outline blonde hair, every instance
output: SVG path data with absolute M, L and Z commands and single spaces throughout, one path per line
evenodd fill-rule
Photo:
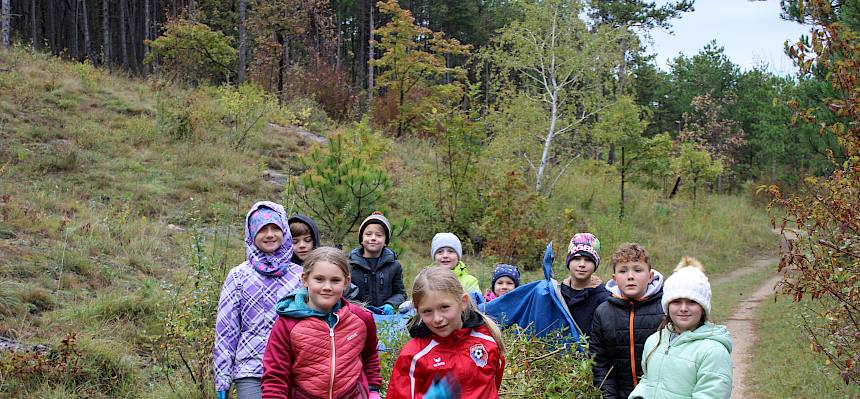
M 646 249 L 641 244 L 635 243 L 623 243 L 613 252 L 611 259 L 611 267 L 614 273 L 615 266 L 619 263 L 642 261 L 651 269 L 650 257 Z
M 342 250 L 332 247 L 319 247 L 311 251 L 308 255 L 303 264 L 303 274 L 308 275 L 311 273 L 315 264 L 322 261 L 331 263 L 338 267 L 343 273 L 345 277 L 350 277 L 350 269 L 347 257 Z
M 412 295 L 413 306 L 417 310 L 428 292 L 432 291 L 451 295 L 459 299 L 463 297 L 466 293 L 461 284 L 451 270 L 445 268 L 435 267 L 430 267 L 422 270 L 416 277 L 413 284 Z M 500 328 L 494 321 L 479 311 L 474 303 L 471 299 L 468 299 L 468 305 L 461 316 L 464 320 L 470 310 L 480 315 L 500 350 L 500 353 L 504 354 L 505 347 Z M 413 326 L 421 321 L 420 316 L 412 319 Z

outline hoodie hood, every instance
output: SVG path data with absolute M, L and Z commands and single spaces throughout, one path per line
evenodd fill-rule
M 664 279 L 662 274 L 656 270 L 652 269 L 654 276 L 647 286 L 646 291 L 642 298 L 649 298 L 660 292 L 663 287 L 663 283 Z M 624 299 L 629 299 L 624 296 L 614 279 L 610 279 L 605 285 L 606 290 L 610 292 L 613 296 Z
M 701 340 L 711 340 L 719 343 L 725 347 L 730 354 L 732 350 L 732 344 L 731 335 L 727 328 L 723 325 L 718 325 L 710 323 L 706 323 L 692 331 L 688 331 L 683 333 L 674 341 L 673 345 L 679 345 L 683 343 Z M 668 329 L 664 330 L 664 335 L 669 333 Z
M 367 270 L 372 271 L 371 267 L 366 258 L 362 257 L 363 248 L 359 247 L 352 250 L 350 253 L 348 258 L 350 263 L 353 267 L 360 267 Z M 387 263 L 394 261 L 397 259 L 396 253 L 388 247 L 384 247 L 377 263 L 376 269 Z
M 300 214 L 296 214 L 291 217 L 289 217 L 287 225 L 291 224 L 296 222 L 305 224 L 309 228 L 311 237 L 313 241 L 313 249 L 319 248 L 321 244 L 320 232 L 318 227 L 314 221 L 309 217 L 305 215 Z M 290 260 L 296 264 L 301 265 L 304 263 L 294 252 Z
M 246 215 L 244 226 L 244 232 L 247 262 L 259 273 L 271 277 L 280 277 L 286 274 L 295 265 L 291 262 L 292 254 L 292 238 L 286 220 L 286 213 L 282 205 L 269 201 L 261 201 L 254 204 Z M 275 224 L 283 231 L 283 244 L 272 253 L 267 253 L 258 249 L 255 244 L 255 235 L 265 224 Z M 263 217 L 254 214 L 261 209 L 268 210 L 261 214 Z
M 320 233 L 319 229 L 316 223 L 309 217 L 305 215 L 300 214 L 296 214 L 288 218 L 288 224 L 299 222 L 304 224 L 308 226 L 311 232 L 311 235 L 314 242 L 314 248 L 317 248 L 321 246 L 321 242 Z

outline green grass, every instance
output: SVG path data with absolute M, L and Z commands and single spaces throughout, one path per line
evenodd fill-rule
M 192 278 L 192 231 L 199 227 L 207 248 L 218 247 L 226 254 L 216 267 L 229 268 L 245 259 L 239 229 L 248 206 L 259 199 L 283 199 L 283 189 L 259 178 L 266 169 L 295 174 L 296 157 L 308 149 L 306 139 L 271 128 L 250 138 L 245 148 L 232 149 L 214 99 L 206 88 L 193 91 L 156 82 L 122 78 L 84 64 L 71 63 L 17 49 L 0 50 L 0 231 L 14 236 L 0 240 L 0 334 L 26 342 L 56 345 L 71 332 L 80 336 L 81 360 L 88 370 L 109 376 L 110 388 L 87 381 L 28 381 L 31 397 L 194 397 L 194 387 L 179 381 L 176 392 L 166 387 L 152 335 L 160 333 L 168 308 L 166 292 Z M 664 193 L 628 184 L 626 220 L 618 222 L 618 177 L 606 165 L 589 161 L 576 162 L 560 180 L 541 220 L 556 252 L 555 277 L 562 280 L 568 273 L 563 261 L 569 237 L 580 230 L 594 232 L 602 242 L 602 262 L 597 274 L 608 281 L 611 252 L 622 242 L 638 241 L 650 251 L 655 269 L 668 275 L 682 254 L 699 257 L 713 279 L 749 264 L 751 255 L 775 252 L 777 241 L 762 210 L 742 196 L 701 195 L 697 203 L 683 195 L 669 201 Z M 392 219 L 413 218 L 433 209 L 410 205 L 426 203 L 431 186 L 419 178 L 436 169 L 427 140 L 408 139 L 393 141 L 383 162 L 396 185 L 387 205 Z M 400 244 L 407 288 L 420 269 L 430 264 L 429 241 L 440 224 L 417 225 Z M 740 295 L 755 286 L 761 276 L 753 276 L 714 288 L 716 319 L 724 317 Z M 468 253 L 464 260 L 486 290 L 496 259 Z M 306 121 L 312 131 L 333 127 L 321 112 L 313 111 Z M 523 282 L 543 278 L 536 258 L 525 273 Z M 303 100 L 284 106 L 296 114 L 314 104 Z M 190 123 L 177 133 L 177 120 Z M 209 355 L 209 346 L 198 353 Z
M 791 302 L 789 298 L 781 296 L 776 300 L 765 300 L 759 310 L 759 318 L 756 327 L 759 343 L 755 349 L 749 376 L 759 399 L 804 398 L 860 398 L 860 386 L 847 386 L 841 381 L 835 368 L 826 364 L 825 356 L 812 352 L 811 343 L 803 328 L 803 320 L 799 315 L 802 305 Z

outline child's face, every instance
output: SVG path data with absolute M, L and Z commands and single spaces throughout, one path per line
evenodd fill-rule
M 440 337 L 446 337 L 455 331 L 461 328 L 463 324 L 462 315 L 465 311 L 468 305 L 469 300 L 467 294 L 460 296 L 451 295 L 450 293 L 430 290 L 426 293 L 417 308 L 418 313 L 422 321 L 432 332 Z
M 496 296 L 501 296 L 511 291 L 515 288 L 515 282 L 511 278 L 506 276 L 502 276 L 497 279 L 493 287 L 493 291 Z
M 638 260 L 630 262 L 623 262 L 616 264 L 614 269 L 613 278 L 625 297 L 632 299 L 639 299 L 645 294 L 647 287 L 653 277 L 653 272 L 644 261 Z
M 295 242 L 293 248 L 294 252 L 300 260 L 304 261 L 309 253 L 314 249 L 314 244 L 313 237 L 309 234 L 304 234 L 293 238 Z
M 571 278 L 578 282 L 583 283 L 590 282 L 591 277 L 596 268 L 595 264 L 589 258 L 582 256 L 577 256 L 572 259 L 568 265 L 570 272 Z
M 308 288 L 308 306 L 312 309 L 322 312 L 329 312 L 337 303 L 341 298 L 344 291 L 349 285 L 350 278 L 343 273 L 335 264 L 325 261 L 320 261 L 315 263 L 309 272 L 302 274 L 303 285 Z
M 436 252 L 435 256 L 435 261 L 437 266 L 445 267 L 449 269 L 453 269 L 459 262 L 459 258 L 456 251 L 452 248 L 448 247 L 442 247 Z
M 255 237 L 254 242 L 255 246 L 260 250 L 267 253 L 272 253 L 282 246 L 284 238 L 283 232 L 276 224 L 268 224 L 259 230 Z
M 364 231 L 362 237 L 361 244 L 365 251 L 368 253 L 377 255 L 381 253 L 385 245 L 385 231 L 381 225 L 375 223 L 367 226 Z
M 696 302 L 686 298 L 681 298 L 672 301 L 668 305 L 669 316 L 677 332 L 690 331 L 697 328 L 702 318 L 704 311 L 702 307 Z

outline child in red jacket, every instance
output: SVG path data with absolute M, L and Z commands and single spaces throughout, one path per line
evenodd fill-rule
M 422 399 L 435 381 L 445 379 L 448 383 L 459 387 L 460 399 L 485 399 L 498 398 L 505 364 L 504 346 L 498 326 L 477 310 L 455 275 L 446 268 L 431 267 L 420 272 L 414 281 L 412 297 L 418 317 L 413 318 L 409 331 L 412 338 L 402 349 L 395 363 L 386 398 L 391 399 Z
M 344 292 L 349 285 L 350 277 L 348 262 L 342 251 L 328 246 L 314 249 L 305 259 L 302 276 L 304 288 L 290 293 L 278 302 L 276 309 L 279 316 L 272 329 L 264 355 L 262 383 L 263 398 L 340 398 L 344 399 L 361 398 L 379 399 L 378 388 L 381 382 L 375 323 L 370 312 L 343 299 Z

